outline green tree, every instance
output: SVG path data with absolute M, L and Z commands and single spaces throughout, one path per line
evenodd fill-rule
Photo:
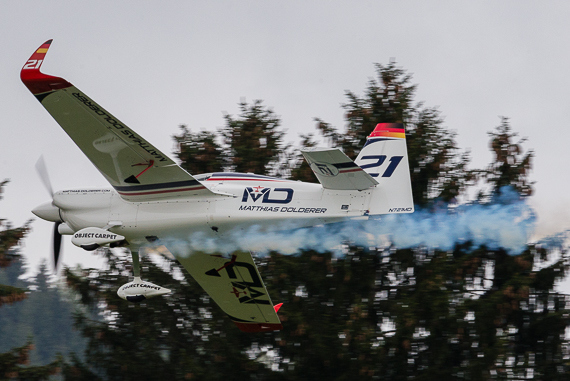
M 494 155 L 494 160 L 485 173 L 487 181 L 492 187 L 492 194 L 500 193 L 501 189 L 505 186 L 510 186 L 523 196 L 530 196 L 532 193 L 532 182 L 528 180 L 528 174 L 531 168 L 533 158 L 534 154 L 532 150 L 524 153 L 522 146 L 526 139 L 520 139 L 516 142 L 514 141 L 518 134 L 512 132 L 508 118 L 502 117 L 500 125 L 494 131 L 489 133 L 491 138 L 490 147 Z
M 369 81 L 363 97 L 361 97 L 350 91 L 345 92 L 349 102 L 343 105 L 346 112 L 347 127 L 343 141 L 343 148 L 350 157 L 353 151 L 355 156 L 364 145 L 367 138 L 379 122 L 388 123 L 404 122 L 410 119 L 414 111 L 413 98 L 417 86 L 410 83 L 411 77 L 404 69 L 397 67 L 396 62 L 392 61 L 387 65 L 375 64 L 377 78 Z
M 564 297 L 553 290 L 555 282 L 563 278 L 569 263 L 564 251 L 561 259 L 549 265 L 547 250 L 531 246 L 521 255 L 511 256 L 501 249 L 475 248 L 468 243 L 449 252 L 419 248 L 408 250 L 390 248 L 388 252 L 380 253 L 384 260 L 374 264 L 377 276 L 361 276 L 365 284 L 376 286 L 360 294 L 367 302 L 364 322 L 346 309 L 344 316 L 351 316 L 346 327 L 337 327 L 338 336 L 346 341 L 344 347 L 349 349 L 361 340 L 367 343 L 352 356 L 357 370 L 345 365 L 363 378 L 409 379 L 458 378 L 476 379 L 526 377 L 532 374 L 562 379 L 566 370 L 563 359 L 568 356 L 564 334 L 569 321 Z M 515 136 L 505 118 L 495 132 L 490 134 L 494 160 L 487 170 L 468 170 L 469 155 L 458 151 L 454 134 L 444 128 L 437 109 L 411 105 L 415 86 L 409 85 L 409 76 L 390 65 L 386 67 L 378 66 L 378 81 L 372 80 L 363 99 L 349 92 L 349 102 L 343 106 L 347 111 L 347 132 L 344 136 L 327 123 L 317 119 L 317 127 L 332 145 L 341 145 L 349 155 L 356 156 L 359 146 L 378 122 L 404 121 L 406 129 L 414 198 L 417 205 L 425 207 L 444 201 L 440 208 L 464 193 L 482 173 L 492 189 L 491 195 L 498 195 L 507 185 L 524 196 L 532 193 L 532 183 L 528 179 L 533 151 L 523 154 L 522 141 L 513 142 Z M 330 342 L 322 352 L 339 363 L 340 352 Z M 351 376 L 337 370 L 333 372 L 339 380 Z M 348 255 L 356 255 L 362 248 L 350 247 Z M 322 369 L 329 367 L 323 361 L 314 360 L 310 364 L 320 364 Z M 401 89 L 391 95 L 385 95 L 389 88 Z M 360 321 L 355 332 L 353 318 Z M 553 326 L 551 331 L 546 330 L 547 321 Z M 315 272 L 311 272 L 312 281 L 317 281 Z M 296 367 L 301 374 L 309 369 Z M 323 293 L 317 291 L 317 300 Z
M 202 380 L 253 379 L 259 380 L 270 373 L 265 367 L 249 358 L 245 352 L 251 338 L 242 334 L 210 299 L 186 271 L 175 261 L 164 259 L 164 266 L 160 266 L 146 256 L 141 259 L 142 275 L 145 279 L 173 290 L 168 296 L 146 300 L 136 305 L 118 298 L 115 291 L 130 278 L 130 262 L 123 256 L 117 255 L 109 250 L 104 253 L 108 268 L 101 270 L 88 270 L 89 276 L 66 268 L 65 275 L 68 283 L 79 295 L 83 304 L 92 312 L 92 317 L 87 313 L 77 314 L 76 325 L 88 341 L 84 362 L 76 358 L 64 367 L 64 376 L 68 380 L 99 377 L 105 380 L 177 380 L 198 379 Z
M 256 260 L 273 301 L 285 303 L 279 313 L 285 326 L 281 332 L 252 335 L 240 333 L 179 265 L 170 261 L 165 268 L 143 259 L 145 278 L 177 291 L 171 296 L 149 300 L 136 307 L 118 299 L 114 291 L 127 280 L 129 266 L 124 259 L 107 252 L 108 269 L 92 271 L 89 278 L 70 271 L 65 275 L 84 303 L 102 314 L 100 320 L 79 316 L 76 322 L 89 341 L 86 364 L 75 361 L 66 375 L 96 374 L 105 379 L 144 378 L 253 379 L 403 380 L 462 379 L 567 379 L 569 347 L 564 335 L 569 322 L 566 296 L 554 291 L 555 283 L 566 275 L 570 264 L 566 250 L 561 246 L 558 253 L 543 244 L 531 244 L 519 255 L 510 255 L 504 248 L 477 246 L 467 240 L 448 250 L 421 247 L 403 249 L 392 246 L 376 248 L 343 245 L 343 256 L 306 250 L 293 257 L 274 253 Z M 347 92 L 348 101 L 345 105 L 347 125 L 344 134 L 318 118 L 317 130 L 333 145 L 342 147 L 347 155 L 354 158 L 378 122 L 403 122 L 406 128 L 414 199 L 424 212 L 459 213 L 448 205 L 464 195 L 481 173 L 491 192 L 470 205 L 483 211 L 521 201 L 520 197 L 508 198 L 507 186 L 525 196 L 533 193 L 530 178 L 532 151 L 525 152 L 505 119 L 490 136 L 494 159 L 486 170 L 469 170 L 469 155 L 458 150 L 454 133 L 444 127 L 439 111 L 414 102 L 415 85 L 410 84 L 411 76 L 391 62 L 385 66 L 376 64 L 377 78 L 370 81 L 363 97 Z M 284 151 L 278 118 L 257 101 L 252 105 L 240 104 L 242 113 L 237 119 L 226 115 L 227 126 L 219 133 L 230 152 L 227 163 L 233 170 L 265 174 L 275 170 Z M 289 175 L 297 179 L 308 179 L 308 168 L 297 158 L 290 161 Z M 315 145 L 311 134 L 303 135 L 303 147 Z M 265 130 L 277 134 L 271 150 Z
M 307 163 L 300 151 L 294 156 L 294 164 L 292 165 L 290 178 L 293 180 L 305 181 L 306 182 L 319 183 L 314 173 L 310 167 Z M 314 140 L 312 134 L 301 134 L 301 149 L 307 148 L 311 148 L 316 147 L 317 144 Z
M 30 351 L 35 348 L 30 340 L 27 343 L 11 350 L 0 354 L 0 379 L 46 380 L 58 371 L 59 359 L 45 366 L 28 366 L 30 359 Z M 0 220 L 0 258 L 0 268 L 6 268 L 18 260 L 19 256 L 16 250 L 20 241 L 24 238 L 25 234 L 29 231 L 29 222 L 23 226 L 18 228 L 12 228 L 11 225 L 4 220 Z M 27 297 L 25 290 L 13 286 L 5 285 L 0 285 L 0 306 L 10 304 L 21 301 Z M 0 182 L 0 196 L 7 182 L 7 181 Z
M 355 158 L 378 123 L 398 122 L 405 124 L 413 196 L 415 204 L 421 207 L 427 207 L 433 201 L 449 202 L 461 196 L 468 187 L 473 184 L 477 177 L 477 171 L 468 170 L 469 156 L 467 152 L 460 152 L 456 142 L 454 133 L 443 127 L 443 121 L 437 108 L 424 107 L 422 103 L 413 101 L 417 86 L 410 83 L 412 78 L 404 69 L 399 68 L 393 60 L 387 65 L 376 64 L 377 79 L 371 79 L 362 98 L 349 90 L 346 95 L 349 101 L 342 106 L 346 112 L 346 131 L 341 135 L 335 128 L 320 119 L 316 119 L 318 129 L 331 145 L 340 146 L 349 157 Z
M 261 174 L 262 175 L 268 174 L 272 175 L 277 173 L 286 148 L 283 141 L 285 133 L 280 127 L 281 122 L 278 116 L 270 109 L 264 106 L 261 100 L 255 100 L 251 105 L 243 101 L 239 103 L 241 114 L 235 118 L 229 114 L 225 114 L 226 125 L 221 131 L 226 146 L 229 153 L 227 159 L 230 169 L 237 172 Z
M 434 108 L 425 108 L 417 111 L 412 119 L 406 125 L 406 134 L 412 184 L 412 192 L 415 204 L 424 208 L 434 201 L 450 202 L 463 195 L 467 188 L 475 183 L 477 171 L 468 170 L 469 156 L 467 152 L 460 152 L 456 142 L 454 133 L 443 127 L 443 121 L 438 110 Z
M 176 155 L 180 161 L 183 168 L 193 175 L 206 173 L 219 172 L 223 171 L 224 165 L 224 157 L 222 148 L 217 142 L 218 139 L 215 133 L 206 131 L 201 131 L 197 133 L 193 133 L 184 125 L 180 125 L 181 133 L 173 137 L 177 144 L 177 148 Z
M 289 379 L 297 379 L 305 375 L 336 380 L 353 379 L 357 374 L 360 379 L 467 379 L 476 380 L 538 377 L 542 379 L 565 379 L 567 375 L 567 359 L 570 354 L 565 334 L 569 321 L 567 296 L 554 291 L 555 284 L 567 274 L 570 261 L 564 248 L 558 253 L 540 245 L 530 245 L 522 254 L 510 255 L 502 248 L 475 247 L 468 242 L 448 251 L 425 248 L 399 249 L 392 247 L 376 251 L 359 247 L 349 247 L 346 257 L 334 259 L 329 254 L 305 253 L 295 258 L 273 254 L 269 287 L 284 291 L 279 301 L 286 302 L 281 314 L 286 328 L 276 339 L 284 360 L 281 365 Z M 530 161 L 522 174 L 520 157 L 528 158 L 519 145 L 515 157 L 508 160 L 517 175 L 510 177 L 514 183 L 503 182 L 499 185 L 519 189 L 518 184 L 531 185 L 529 178 Z M 507 203 L 520 201 L 516 199 L 491 199 L 488 204 L 473 205 L 479 208 L 491 208 L 496 202 Z M 438 193 L 427 194 L 427 204 L 433 202 Z M 505 172 L 512 168 L 492 164 L 488 168 L 498 168 Z M 435 134 L 442 134 L 440 125 L 434 124 Z
M 36 349 L 33 354 L 32 363 L 44 363 L 52 360 L 56 354 L 67 355 L 71 353 L 82 353 L 85 347 L 85 341 L 77 330 L 73 326 L 73 315 L 76 308 L 74 297 L 66 286 L 53 281 L 45 259 L 40 265 L 36 276 L 28 281 L 33 289 L 26 301 L 21 303 L 23 322 L 33 337 Z
M 36 365 L 49 363 L 57 359 L 58 355 L 68 355 L 72 352 L 82 353 L 85 347 L 83 337 L 74 329 L 72 316 L 75 304 L 68 290 L 61 284 L 55 283 L 44 260 L 39 267 L 38 272 L 34 277 L 29 276 L 25 280 L 19 279 L 27 273 L 21 257 L 13 261 L 11 266 L 0 271 L 0 282 L 12 286 L 27 290 L 25 300 L 19 303 L 9 304 L 0 310 L 0 352 L 7 351 L 14 347 L 18 347 L 32 338 L 34 343 L 34 350 L 30 352 L 29 360 L 31 365 Z

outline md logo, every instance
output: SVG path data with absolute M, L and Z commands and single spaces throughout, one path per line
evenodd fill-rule
M 246 187 L 243 194 L 242 202 L 247 202 L 250 197 L 252 201 L 255 202 L 261 198 L 262 199 L 261 203 L 284 204 L 290 203 L 293 197 L 294 190 L 289 188 L 274 188 L 274 189 L 259 186 L 255 187 Z

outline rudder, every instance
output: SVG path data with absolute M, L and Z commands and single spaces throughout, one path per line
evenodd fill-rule
M 370 215 L 400 213 L 412 213 L 414 209 L 408 158 L 404 126 L 400 123 L 379 123 L 367 139 L 366 143 L 355 161 L 359 166 L 379 183 L 373 191 L 369 209 Z

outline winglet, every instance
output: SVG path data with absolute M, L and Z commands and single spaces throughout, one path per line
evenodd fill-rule
M 51 44 L 52 40 L 48 40 L 37 49 L 26 62 L 21 71 L 21 80 L 25 85 L 40 101 L 48 94 L 55 90 L 66 88 L 72 86 L 69 82 L 62 78 L 47 75 L 40 72 L 40 69 Z
M 282 307 L 283 303 L 280 303 L 274 306 L 274 308 L 275 312 L 277 313 L 281 307 Z

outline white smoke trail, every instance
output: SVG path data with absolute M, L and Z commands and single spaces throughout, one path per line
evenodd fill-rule
M 464 205 L 451 209 L 445 206 L 437 210 L 419 210 L 411 214 L 395 214 L 383 216 L 377 219 L 365 221 L 350 220 L 345 222 L 309 228 L 284 230 L 267 232 L 262 230 L 259 226 L 253 226 L 245 231 L 239 230 L 227 232 L 224 239 L 213 239 L 201 233 L 190 234 L 187 241 L 170 242 L 167 246 L 175 245 L 178 253 L 189 254 L 193 251 L 228 253 L 235 250 L 249 250 L 261 254 L 275 251 L 285 254 L 294 254 L 302 250 L 330 251 L 341 253 L 343 244 L 349 243 L 366 247 L 385 247 L 389 242 L 398 248 L 409 248 L 419 246 L 444 250 L 449 250 L 459 243 L 471 242 L 474 248 L 484 245 L 491 249 L 503 248 L 511 254 L 517 254 L 524 250 L 534 228 L 536 217 L 534 212 L 527 202 L 517 192 L 510 188 L 502 188 L 500 195 L 489 203 Z

